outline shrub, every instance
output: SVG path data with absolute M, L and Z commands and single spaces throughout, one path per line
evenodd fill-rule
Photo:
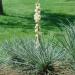
M 37 72 L 37 74 L 42 75 L 48 75 L 46 74 L 50 73 L 50 75 L 54 75 L 61 72 L 61 67 L 62 69 L 66 67 L 65 65 L 71 66 L 70 65 L 65 63 L 69 63 L 70 59 L 72 62 L 71 58 L 71 54 L 70 56 L 69 53 L 62 47 L 60 47 L 48 40 L 48 41 L 46 40 L 45 42 L 44 39 L 41 43 L 41 45 L 37 50 L 35 47 L 35 41 L 31 39 L 26 40 L 24 39 L 16 39 L 13 41 L 6 41 L 5 44 L 4 43 L 1 49 L 5 50 L 7 51 L 9 55 L 11 55 L 10 63 L 11 63 L 15 66 L 22 69 L 22 71 L 29 71 L 31 70 Z
M 7 52 L 2 50 L 1 48 L 0 51 L 0 66 L 3 64 L 7 64 L 10 58 L 10 57 Z
M 65 31 L 65 32 L 63 36 L 62 35 L 63 40 L 60 40 L 58 39 L 59 42 L 62 46 L 72 57 L 71 57 L 73 61 L 69 63 L 73 64 L 72 65 L 72 67 L 75 71 L 75 23 L 70 21 L 67 19 L 66 20 L 67 23 L 65 24 L 66 23 L 61 23 L 61 25 L 65 28 L 61 29 Z

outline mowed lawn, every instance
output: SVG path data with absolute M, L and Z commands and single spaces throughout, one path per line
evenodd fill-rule
M 35 6 L 34 8 L 35 2 L 38 0 L 10 0 L 12 1 L 8 0 L 3 0 L 4 8 L 5 12 L 10 15 L 14 15 L 25 16 L 32 14 L 33 14 L 34 10 Z M 51 13 L 59 13 L 60 15 L 60 13 L 64 14 L 68 14 L 75 15 L 75 1 L 73 0 L 54 0 L 56 1 L 52 0 L 40 0 L 42 10 L 44 11 L 48 11 L 47 10 Z
M 0 42 L 2 42 L 6 40 L 7 39 L 11 39 L 17 37 L 30 37 L 28 36 L 34 37 L 34 27 L 35 25 L 33 17 L 34 13 L 35 5 L 36 0 L 3 0 L 3 6 L 5 14 L 4 16 L 0 16 Z M 49 33 L 53 34 L 54 33 L 58 33 L 59 31 L 58 27 L 59 27 L 58 23 L 60 19 L 64 18 L 62 19 L 68 18 L 70 17 L 74 19 L 75 18 L 74 14 L 75 16 L 75 1 L 73 0 L 40 0 L 41 6 L 42 17 L 41 24 L 42 31 L 45 35 Z

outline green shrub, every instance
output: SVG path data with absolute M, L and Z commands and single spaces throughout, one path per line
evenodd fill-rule
M 19 67 L 21 67 L 22 70 L 27 71 L 31 70 L 36 72 L 40 74 L 40 75 L 44 75 L 48 73 L 49 73 L 54 75 L 56 74 L 54 73 L 58 73 L 54 71 L 59 70 L 55 67 L 59 67 L 57 68 L 64 66 L 62 67 L 66 67 L 63 65 L 70 62 L 68 61 L 72 61 L 71 59 L 71 55 L 69 55 L 69 53 L 62 47 L 60 47 L 48 40 L 47 42 L 47 40 L 45 41 L 43 40 L 40 47 L 38 48 L 40 49 L 36 49 L 35 46 L 35 41 L 31 39 L 25 39 L 27 40 L 23 39 L 16 39 L 13 41 L 7 41 L 3 44 L 2 49 L 7 51 L 8 54 L 11 55 L 10 63 L 14 64 L 14 66 Z
M 70 21 L 67 19 L 66 20 L 67 23 L 61 23 L 61 25 L 65 28 L 61 29 L 65 31 L 65 32 L 63 36 L 62 35 L 63 40 L 59 39 L 58 40 L 61 45 L 72 57 L 71 57 L 73 61 L 71 62 L 72 66 L 72 67 L 75 71 L 75 23 Z
M 10 57 L 7 52 L 2 50 L 1 48 L 0 51 L 0 65 L 5 64 L 7 64 L 10 59 Z

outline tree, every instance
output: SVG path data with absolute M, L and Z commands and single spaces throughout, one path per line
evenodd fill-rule
M 0 0 L 0 15 L 4 14 L 3 13 L 3 9 L 2 0 Z

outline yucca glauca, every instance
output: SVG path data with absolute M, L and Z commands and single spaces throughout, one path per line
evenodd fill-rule
M 35 24 L 35 40 L 36 38 L 35 43 L 35 48 L 38 49 L 40 45 L 40 40 L 41 36 L 40 31 L 40 23 L 41 17 L 40 13 L 41 13 L 39 0 L 38 0 L 36 4 L 35 12 L 34 16 Z

